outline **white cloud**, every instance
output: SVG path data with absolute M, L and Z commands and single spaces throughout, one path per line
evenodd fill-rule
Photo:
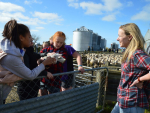
M 80 7 L 81 7 L 86 10 L 85 14 L 95 14 L 98 15 L 103 13 L 101 11 L 103 7 L 102 4 L 96 4 L 92 2 L 82 2 L 81 4 L 80 2 Z
M 71 7 L 74 7 L 75 9 L 79 8 L 79 3 L 69 3 L 70 8 Z
M 143 7 L 143 11 L 145 11 L 150 12 L 150 4 L 147 4 L 147 5 Z
M 0 10 L 4 12 L 20 11 L 23 12 L 26 10 L 22 7 L 8 2 L 0 2 Z
M 57 25 L 62 25 L 59 23 L 54 23 Z
M 109 12 L 110 10 L 110 12 L 115 10 L 116 9 L 120 8 L 122 5 L 118 0 L 102 0 L 104 3 L 104 5 L 100 3 L 98 4 L 91 2 L 82 2 L 80 3 L 80 7 L 81 7 L 86 10 L 85 14 L 94 14 L 98 15 L 102 14 L 103 11 Z
M 26 21 L 21 21 L 19 22 L 25 24 L 30 25 L 35 25 L 44 24 L 48 24 L 46 22 L 42 21 L 37 18 L 31 18 Z
M 29 5 L 31 2 L 26 0 L 24 3 L 25 4 Z
M 132 1 L 128 1 L 127 4 L 128 8 L 129 7 L 133 6 L 133 2 Z
M 38 32 L 40 30 L 32 29 L 29 31 L 34 32 Z
M 150 19 L 150 13 L 149 13 L 145 11 L 142 11 L 137 14 L 133 16 L 132 16 L 131 20 L 140 20 L 149 21 Z
M 29 17 L 25 16 L 21 13 L 19 12 L 15 13 L 11 13 L 3 12 L 1 13 L 0 11 L 1 19 L 0 17 L 0 22 L 6 22 L 13 18 L 14 20 L 15 18 L 18 22 L 20 19 L 27 20 L 29 19 Z
M 104 9 L 102 10 L 107 11 L 112 11 L 121 7 L 123 5 L 118 1 L 120 0 L 102 0 L 104 3 L 104 7 L 103 5 Z
M 120 22 L 115 22 L 120 25 L 122 25 L 126 23 Z
M 141 11 L 135 15 L 134 14 L 131 18 L 131 20 L 138 20 L 149 21 L 150 20 L 149 16 L 150 18 L 150 4 L 149 4 L 145 6 L 144 6 L 142 11 Z
M 0 2 L 0 22 L 6 23 L 7 22 L 12 19 L 16 19 L 18 23 L 22 23 L 28 25 L 33 25 L 46 24 L 52 22 L 57 25 L 60 25 L 60 22 L 64 20 L 62 17 L 55 13 L 47 13 L 35 12 L 32 14 L 31 12 L 30 14 L 35 17 L 29 17 L 22 14 L 24 13 L 20 13 L 25 11 L 26 10 L 22 7 L 11 3 L 8 3 Z M 24 1 L 27 3 L 31 2 L 29 3 L 42 3 L 37 1 L 38 0 L 26 1 L 28 0 Z M 41 27 L 38 27 L 40 28 L 36 28 L 39 29 L 45 29 Z
M 54 22 L 58 23 L 64 20 L 64 19 L 59 16 L 57 15 L 59 14 L 53 13 L 46 13 L 36 12 L 33 14 L 36 18 L 37 17 L 41 19 L 45 19 L 49 21 L 47 22 Z
M 116 20 L 116 19 L 115 15 L 111 14 L 113 15 L 108 15 L 102 18 L 103 21 L 112 21 Z
M 44 27 L 36 27 L 36 29 L 44 29 Z
M 1 17 L 0 15 L 0 22 L 6 23 L 7 22 L 12 19 L 16 19 L 18 23 L 21 23 L 29 25 L 35 25 L 42 24 L 46 24 L 46 22 L 42 21 L 37 18 L 29 18 L 28 16 L 24 16 L 22 13 L 18 12 L 20 7 L 21 6 L 17 6 L 18 7 L 18 11 L 17 8 L 15 9 L 12 8 L 10 11 L 10 9 L 6 11 L 7 10 L 0 12 Z M 7 3 L 9 4 L 5 5 L 5 7 L 9 5 L 9 7 L 16 6 L 14 3 L 13 6 L 11 3 Z M 12 11 L 17 11 L 14 13 L 10 12 Z M 0 1 L 1 5 L 2 5 L 2 4 Z M 7 9 L 6 7 L 5 9 Z M 23 9 L 22 7 L 21 9 Z
M 78 2 L 77 4 L 78 0 L 67 0 L 69 4 L 68 6 L 73 7 L 76 9 L 79 8 L 79 4 Z
M 24 4 L 29 5 L 33 3 L 42 4 L 42 2 L 41 1 L 33 0 L 28 1 L 30 0 L 26 0 L 24 3 Z
M 79 0 L 66 0 L 69 2 L 77 2 Z

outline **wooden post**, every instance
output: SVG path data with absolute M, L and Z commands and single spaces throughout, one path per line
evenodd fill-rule
M 101 100 L 102 96 L 102 91 L 101 93 L 102 87 L 103 87 L 101 83 L 102 83 L 102 79 L 101 72 L 100 70 L 97 70 L 96 75 L 96 82 L 100 83 L 99 84 L 98 95 L 96 106 L 97 107 L 100 105 L 104 104 L 103 103 Z
M 106 93 L 108 80 L 108 77 L 106 73 L 107 73 L 105 69 L 104 71 L 104 75 L 106 75 L 102 77 L 106 77 L 105 78 L 104 91 L 103 106 L 103 110 L 104 109 L 106 97 Z

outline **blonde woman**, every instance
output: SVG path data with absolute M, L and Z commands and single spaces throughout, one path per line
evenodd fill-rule
M 126 49 L 123 55 L 121 69 L 121 77 L 120 82 L 118 87 L 117 96 L 117 102 L 111 113 L 144 113 L 145 109 L 147 109 L 149 108 L 149 104 L 148 99 L 149 92 L 148 88 L 150 85 L 148 82 L 143 83 L 143 85 L 143 89 L 140 89 L 136 86 L 134 86 L 130 87 L 131 84 L 139 77 L 144 75 L 148 73 L 150 69 L 150 57 L 145 53 L 144 48 L 144 39 L 139 28 L 136 24 L 132 23 L 128 23 L 119 27 L 117 42 L 118 40 L 120 44 L 120 47 L 125 47 Z M 142 83 L 142 82 L 139 84 L 137 85 L 141 85 Z

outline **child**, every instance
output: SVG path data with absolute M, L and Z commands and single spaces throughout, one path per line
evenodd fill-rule
M 67 52 L 65 48 L 64 47 L 66 37 L 64 33 L 60 31 L 57 31 L 53 36 L 53 43 L 48 47 L 41 50 L 40 53 L 50 52 L 46 55 L 50 56 L 49 55 L 56 53 L 62 54 L 62 57 L 66 59 L 67 55 Z M 53 77 L 49 80 L 44 78 L 42 79 L 40 92 L 41 96 L 44 95 L 52 93 L 58 92 L 60 91 L 61 81 L 61 76 L 55 76 L 57 77 Z M 58 73 L 62 73 L 63 71 L 63 64 L 57 61 L 57 63 L 55 64 L 50 65 L 48 69 L 47 70 L 47 71 L 53 73 L 51 74 Z M 48 93 L 47 91 L 48 89 Z
M 48 40 L 47 42 L 43 42 L 43 48 L 46 48 L 50 46 L 50 44 Z

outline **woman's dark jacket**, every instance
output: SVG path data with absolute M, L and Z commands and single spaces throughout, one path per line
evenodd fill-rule
M 18 82 L 18 89 L 17 91 L 19 95 L 20 100 L 28 99 L 30 98 L 37 97 L 39 88 L 40 88 L 40 83 L 39 79 L 33 79 L 35 80 L 30 81 L 32 80 L 26 80 Z M 40 60 L 40 55 L 34 52 L 34 48 L 32 47 L 28 47 L 30 48 L 25 48 L 26 50 L 24 57 L 24 62 L 27 67 L 31 70 L 38 66 L 37 61 L 39 58 Z M 39 76 L 45 76 L 47 75 L 47 71 L 42 71 Z

